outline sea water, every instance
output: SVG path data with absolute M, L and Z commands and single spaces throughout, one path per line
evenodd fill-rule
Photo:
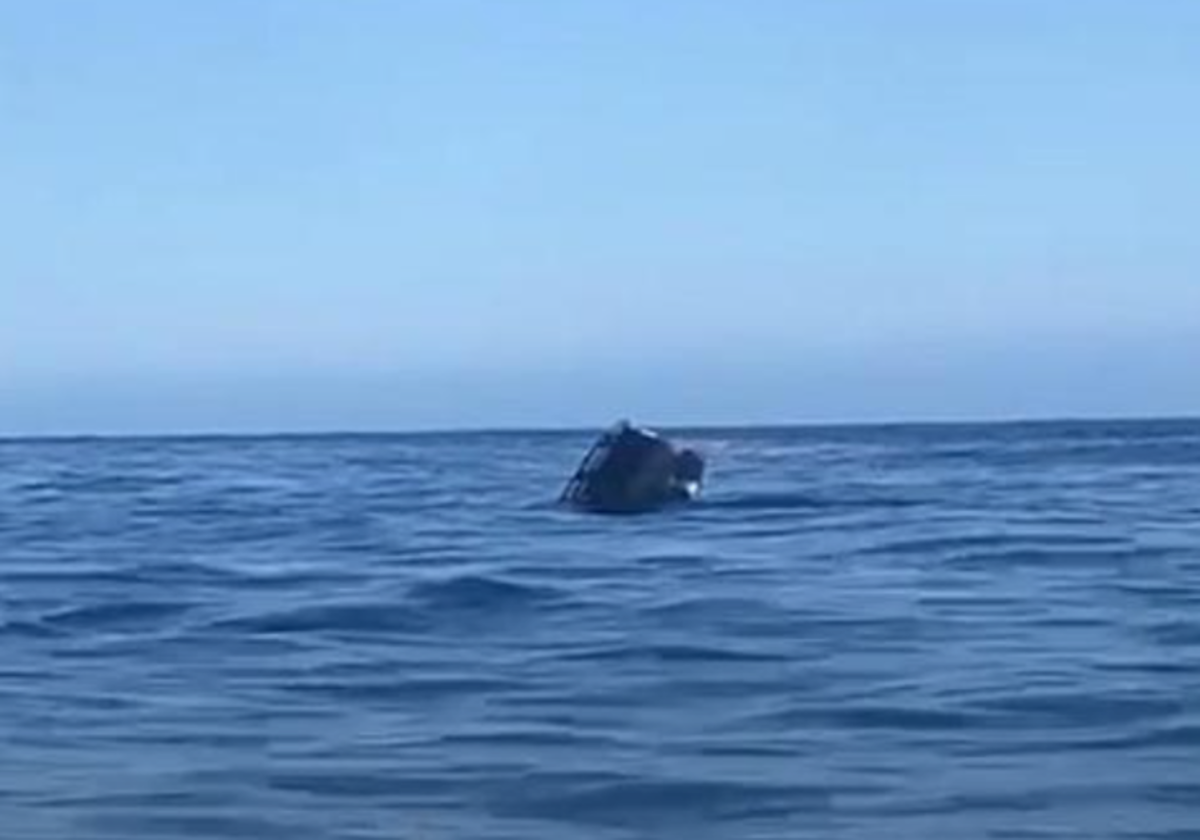
M 1179 422 L 732 430 L 680 433 L 707 452 L 710 468 L 704 501 L 688 509 L 627 518 L 589 516 L 557 508 L 553 499 L 591 440 L 586 433 L 8 441 L 0 443 L 0 838 L 137 838 L 547 838 L 1200 838 L 1200 424 Z

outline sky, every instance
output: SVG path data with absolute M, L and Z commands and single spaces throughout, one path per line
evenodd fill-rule
M 0 434 L 311 431 L 602 425 L 619 416 L 672 425 L 1200 414 L 1200 107 L 1200 4 L 1183 0 L 975 0 L 656 0 L 403 0 L 110 0 L 0 3 Z

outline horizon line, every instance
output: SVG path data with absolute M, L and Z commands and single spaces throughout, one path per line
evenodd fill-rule
M 595 433 L 613 425 L 617 418 L 605 424 L 594 425 L 529 426 L 517 425 L 427 427 L 395 429 L 252 431 L 70 432 L 24 434 L 0 433 L 0 443 L 63 443 L 93 441 L 167 441 L 346 438 L 473 436 L 502 435 L 558 435 Z M 956 427 L 1083 425 L 1154 423 L 1200 423 L 1200 415 L 1186 414 L 1153 415 L 1018 416 L 1003 418 L 942 418 L 879 420 L 731 422 L 689 424 L 671 423 L 646 425 L 676 434 L 760 431 L 927 428 Z

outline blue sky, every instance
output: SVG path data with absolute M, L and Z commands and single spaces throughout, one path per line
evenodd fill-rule
M 1200 235 L 1199 4 L 1189 2 L 854 0 L 819 2 L 376 0 L 289 2 L 225 0 L 55 0 L 0 5 L 0 433 L 231 431 L 597 424 L 625 414 L 656 422 L 761 422 L 1200 413 Z

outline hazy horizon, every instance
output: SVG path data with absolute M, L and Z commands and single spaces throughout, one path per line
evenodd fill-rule
M 193 6 L 125 0 L 108 4 L 13 4 L 0 10 L 0 225 L 0 435 L 242 433 L 602 426 L 621 416 L 669 426 L 1200 416 L 1200 246 L 1192 221 L 1200 215 L 1200 118 L 1189 105 L 1200 82 L 1199 5 L 1099 1 L 1082 8 L 1023 0 L 795 3 L 526 4 L 506 8 L 479 2 L 241 4 L 225 0 Z
M 355 428 L 218 428 L 177 429 L 165 431 L 129 429 L 98 431 L 53 430 L 40 433 L 0 433 L 0 443 L 45 442 L 67 442 L 79 440 L 169 440 L 392 437 L 407 438 L 506 435 L 583 435 L 597 433 L 621 419 L 639 423 L 645 419 L 617 414 L 594 422 L 535 425 L 516 424 L 425 426 L 393 428 L 364 426 Z M 990 417 L 915 417 L 895 419 L 805 420 L 791 421 L 787 420 L 746 422 L 722 421 L 693 423 L 673 422 L 646 425 L 669 434 L 709 434 L 774 431 L 820 432 L 824 430 L 917 429 L 974 429 L 1016 427 L 1174 426 L 1200 424 L 1200 414 L 1171 414 L 1167 415 L 1061 415 Z

